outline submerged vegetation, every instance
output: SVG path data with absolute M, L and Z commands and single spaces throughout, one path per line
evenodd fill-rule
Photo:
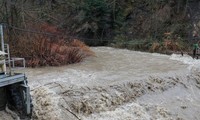
M 73 47 L 72 42 L 74 45 L 73 39 L 78 39 L 89 45 L 111 45 L 111 46 L 145 51 L 166 53 L 170 53 L 170 51 L 176 51 L 189 50 L 194 34 L 194 32 L 197 37 L 200 29 L 199 13 L 198 0 L 127 0 L 125 1 L 117 0 L 39 0 L 17 1 L 9 0 L 0 0 L 0 22 L 4 23 L 8 26 L 6 28 L 7 40 L 13 49 L 12 55 L 16 56 L 19 55 L 28 59 L 28 65 L 32 66 L 51 65 L 56 65 L 74 63 L 81 61 L 81 59 L 85 57 L 89 50 L 86 46 L 84 46 L 82 42 L 75 40 L 80 46 Z M 59 52 L 56 57 L 52 51 Z M 75 53 L 76 59 L 70 55 Z M 63 50 L 57 51 L 54 49 L 60 49 L 64 48 Z M 64 50 L 66 54 L 62 54 Z M 73 58 L 66 58 L 70 56 Z M 81 52 L 87 50 L 87 52 Z M 66 57 L 64 59 L 62 55 Z
M 18 51 L 13 51 L 13 56 L 18 56 L 25 57 L 25 58 L 27 62 L 27 66 L 35 67 L 42 66 L 57 66 L 64 65 L 81 62 L 83 59 L 89 56 L 93 56 L 94 54 L 84 43 L 80 41 L 75 39 L 71 41 L 66 42 L 65 40 L 60 39 L 56 39 L 56 41 L 49 41 L 47 38 L 43 37 L 38 37 L 33 40 L 35 41 L 31 41 L 21 40 L 17 42 L 19 43 L 12 46 L 13 50 L 17 50 Z

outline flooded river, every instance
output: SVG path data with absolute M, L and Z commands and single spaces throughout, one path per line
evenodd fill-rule
M 33 119 L 44 120 L 123 120 L 200 120 L 200 69 L 200 62 L 197 60 L 193 60 L 190 56 L 184 55 L 185 56 L 175 55 L 164 55 L 153 53 L 148 53 L 125 50 L 126 49 L 118 49 L 107 47 L 94 47 L 90 48 L 95 52 L 96 56 L 88 58 L 84 61 L 78 64 L 59 67 L 50 67 L 30 69 L 31 68 L 26 69 L 26 73 L 28 77 L 29 85 L 31 86 L 34 108 Z
M 28 69 L 28 76 L 30 80 L 30 84 L 34 87 L 49 83 L 50 82 L 65 82 L 69 84 L 81 86 L 93 86 L 111 84 L 128 81 L 132 81 L 139 79 L 143 79 L 152 75 L 161 75 L 177 74 L 185 72 L 188 65 L 178 61 L 174 60 L 170 60 L 171 56 L 164 55 L 153 53 L 154 54 L 148 53 L 131 51 L 127 50 L 117 49 L 106 47 L 96 47 L 91 49 L 96 53 L 96 57 L 91 57 L 79 64 L 60 67 L 50 67 L 35 69 Z

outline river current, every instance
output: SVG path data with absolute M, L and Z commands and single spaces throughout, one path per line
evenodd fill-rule
M 118 49 L 107 47 L 92 47 L 91 49 L 95 52 L 95 56 L 88 58 L 82 62 L 77 64 L 59 67 L 27 68 L 26 72 L 31 89 L 31 93 L 33 97 L 34 110 L 33 119 L 42 120 L 121 120 L 200 120 L 200 69 L 200 61 L 192 59 L 190 56 L 186 55 L 182 56 L 177 54 L 169 55 L 132 51 L 124 49 Z

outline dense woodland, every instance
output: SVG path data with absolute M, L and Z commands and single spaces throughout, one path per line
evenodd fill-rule
M 55 46 L 63 42 L 69 47 L 71 42 L 74 42 L 74 39 L 78 39 L 89 45 L 108 45 L 116 47 L 127 48 L 137 50 L 141 50 L 155 52 L 162 52 L 166 53 L 170 51 L 174 51 L 189 50 L 189 46 L 192 42 L 193 37 L 198 37 L 198 34 L 200 26 L 199 13 L 198 14 L 200 4 L 199 0 L 123 0 L 47 0 L 0 0 L 0 22 L 5 24 L 6 34 L 6 38 L 13 49 L 12 54 L 25 57 L 30 60 L 34 58 L 30 64 L 34 64 L 36 67 L 38 64 L 45 65 L 50 63 L 45 61 L 51 61 L 56 57 L 49 58 L 48 56 L 56 54 L 48 52 L 54 49 L 58 50 Z M 42 47 L 35 50 L 34 45 Z M 37 57 L 44 60 L 36 62 Z M 49 44 L 49 48 L 45 48 L 47 43 Z M 56 44 L 53 49 L 51 44 Z M 21 50 L 27 49 L 26 53 Z M 84 43 L 80 42 L 81 46 Z M 41 53 L 39 55 L 35 53 Z M 64 61 L 63 64 L 67 64 Z M 65 50 L 61 51 L 61 53 Z

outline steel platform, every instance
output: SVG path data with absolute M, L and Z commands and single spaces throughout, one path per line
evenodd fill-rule
M 0 75 L 0 87 L 2 87 L 13 84 L 25 81 L 27 79 L 25 75 L 25 74 L 20 73 L 16 73 L 16 74 L 10 76 L 4 75 Z

